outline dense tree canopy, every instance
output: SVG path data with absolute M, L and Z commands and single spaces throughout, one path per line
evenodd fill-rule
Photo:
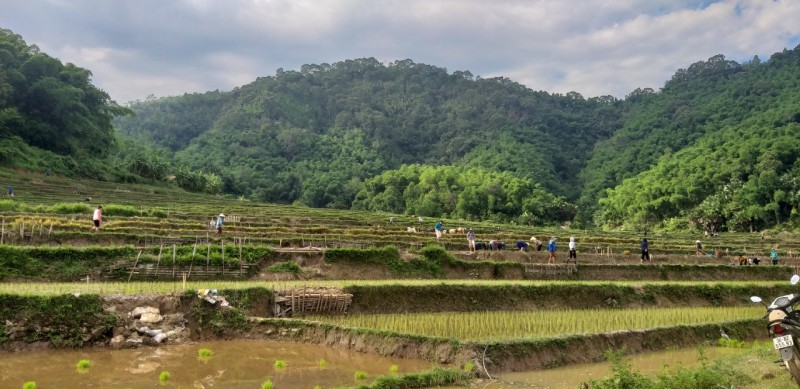
M 299 70 L 282 70 L 233 90 L 148 99 L 121 108 L 91 84 L 91 72 L 46 55 L 10 31 L 0 29 L 0 164 L 41 159 L 38 163 L 68 171 L 118 169 L 110 178 L 122 180 L 173 180 L 188 190 L 242 195 L 269 202 L 306 204 L 315 207 L 350 208 L 411 214 L 541 224 L 568 221 L 611 228 L 643 228 L 727 230 L 743 231 L 800 224 L 800 47 L 741 64 L 717 55 L 680 70 L 659 90 L 636 88 L 623 101 L 607 96 L 586 99 L 575 91 L 564 95 L 532 90 L 506 78 L 485 78 L 406 60 L 385 64 L 371 58 L 302 66 Z M 136 115 L 118 118 L 112 125 L 112 117 L 133 111 Z
M 408 164 L 465 166 L 509 173 L 508 178 L 523 179 L 554 195 L 576 200 L 580 193 L 579 174 L 595 142 L 610 136 L 620 125 L 619 101 L 610 97 L 586 99 L 574 92 L 565 96 L 536 92 L 504 78 L 481 79 L 461 70 L 449 74 L 445 69 L 406 60 L 385 65 L 372 58 L 305 66 L 298 71 L 279 70 L 275 76 L 262 78 L 229 93 L 216 93 L 149 100 L 132 105 L 138 116 L 119 120 L 117 127 L 128 136 L 175 150 L 176 164 L 223 175 L 226 190 L 273 202 L 295 202 L 320 207 L 350 208 L 357 194 L 364 189 L 364 181 L 381 173 Z M 524 211 L 502 213 L 511 219 Z
M 101 157 L 106 156 L 115 142 L 112 118 L 128 111 L 116 105 L 106 93 L 91 84 L 91 72 L 71 64 L 62 64 L 59 60 L 40 52 L 35 45 L 29 46 L 21 37 L 6 29 L 0 29 L 0 138 L 19 137 L 29 145 L 61 155 Z

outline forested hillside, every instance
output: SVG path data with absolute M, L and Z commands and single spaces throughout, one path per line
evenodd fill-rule
M 108 94 L 92 85 L 90 71 L 69 63 L 65 65 L 59 60 L 39 51 L 38 47 L 26 43 L 22 37 L 6 29 L 0 29 L 0 163 L 47 167 L 60 171 L 79 171 L 88 174 L 103 175 L 107 169 L 99 164 L 98 160 L 108 155 L 116 141 L 111 122 L 113 116 L 129 112 L 111 101 Z
M 120 181 L 173 181 L 187 190 L 230 194 L 262 201 L 324 207 L 537 224 L 571 223 L 584 227 L 655 229 L 757 230 L 771 227 L 798 228 L 800 219 L 800 47 L 741 64 L 718 55 L 680 70 L 659 90 L 637 89 L 621 100 L 608 96 L 587 99 L 575 92 L 564 95 L 536 91 L 505 78 L 485 78 L 406 60 L 385 64 L 369 58 L 283 70 L 227 92 L 218 91 L 148 99 L 121 108 L 91 83 L 91 71 L 54 59 L 9 30 L 0 30 L 0 165 L 51 170 L 56 173 Z
M 221 175 L 226 191 L 254 197 L 264 201 L 289 203 L 297 202 L 316 207 L 358 208 L 433 215 L 450 214 L 470 218 L 516 219 L 526 212 L 519 206 L 526 200 L 535 209 L 559 208 L 569 200 L 575 201 L 581 192 L 578 176 L 596 142 L 610 136 L 621 125 L 619 101 L 609 97 L 586 99 L 576 93 L 557 95 L 534 91 L 504 78 L 482 79 L 465 72 L 448 73 L 445 69 L 406 60 L 385 65 L 372 58 L 305 66 L 298 71 L 278 71 L 275 76 L 261 78 L 224 95 L 214 93 L 157 99 L 132 105 L 138 116 L 119 120 L 116 127 L 127 135 L 175 150 L 175 161 L 192 169 Z M 477 182 L 477 201 L 460 185 L 437 184 L 436 193 L 389 184 L 400 196 L 387 203 L 379 177 L 364 185 L 364 181 L 407 164 L 419 164 L 422 170 L 451 165 L 448 175 L 461 182 Z M 543 197 L 530 190 L 513 192 L 508 186 L 520 179 L 518 186 L 548 193 Z M 541 216 L 547 221 L 564 221 L 564 215 L 547 212 Z M 474 200 L 479 206 L 457 208 L 457 204 Z M 502 179 L 495 177 L 500 173 L 509 174 Z
M 610 228 L 655 226 L 683 228 L 693 225 L 709 230 L 757 230 L 794 219 L 795 224 L 800 200 L 800 161 L 800 87 L 800 48 L 775 54 L 764 64 L 757 58 L 744 65 L 716 56 L 677 72 L 659 93 L 639 91 L 626 98 L 625 126 L 612 137 L 599 145 L 583 173 L 586 184 L 579 210 L 592 212 L 596 223 Z

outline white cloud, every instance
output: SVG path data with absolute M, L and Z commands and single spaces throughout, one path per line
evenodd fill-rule
M 621 97 L 638 87 L 660 88 L 677 70 L 720 53 L 733 60 L 746 60 L 757 54 L 763 59 L 799 40 L 800 0 L 723 0 L 714 2 L 682 0 L 499 0 L 188 0 L 142 0 L 138 2 L 99 2 L 91 0 L 31 0 L 8 4 L 0 18 L 0 23 L 51 55 L 92 70 L 96 84 L 121 103 L 154 94 L 159 96 L 232 88 L 273 73 L 277 68 L 298 69 L 302 64 L 329 62 L 362 57 L 412 60 L 454 70 L 468 70 L 483 77 L 504 76 L 538 90 L 562 93 L 576 91 L 587 97 L 610 94 Z

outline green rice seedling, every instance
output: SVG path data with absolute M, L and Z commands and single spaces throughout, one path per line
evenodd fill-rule
M 574 334 L 595 334 L 627 329 L 636 330 L 683 325 L 696 325 L 738 320 L 744 317 L 756 317 L 760 314 L 759 307 L 706 307 L 566 310 L 510 311 L 458 312 L 406 314 L 378 314 L 343 316 L 319 316 L 308 318 L 347 327 L 368 328 L 398 333 L 449 338 L 472 341 L 487 341 L 517 339 L 533 339 Z
M 463 366 L 463 370 L 468 373 L 472 373 L 474 371 L 475 367 L 474 363 L 470 362 L 468 362 Z
M 318 363 L 319 367 L 323 368 L 327 367 L 328 363 L 325 359 L 320 359 Z
M 81 359 L 76 365 L 77 370 L 79 373 L 83 373 L 87 372 L 91 365 L 90 361 L 86 359 Z
M 313 389 L 321 389 L 323 388 L 319 385 L 315 385 Z
M 267 381 L 262 382 L 261 387 L 261 389 L 273 389 L 273 384 L 271 380 L 269 379 L 265 380 Z
M 24 389 L 37 389 L 37 385 L 35 381 L 27 381 L 29 382 L 25 382 L 22 387 Z
M 354 375 L 354 379 L 357 380 L 363 380 L 367 378 L 368 377 L 368 373 L 364 371 L 356 371 Z
M 287 366 L 287 362 L 284 360 L 276 360 L 274 363 L 274 367 L 278 369 L 286 368 Z
M 203 348 L 198 350 L 198 357 L 201 361 L 206 362 L 211 359 L 211 358 L 214 354 L 215 353 L 211 350 L 206 348 Z
M 170 379 L 171 377 L 170 373 L 167 371 L 162 371 L 159 376 L 159 382 L 163 384 L 167 383 Z
M 389 372 L 393 374 L 395 374 L 399 372 L 399 366 L 395 364 L 394 364 L 389 367 Z

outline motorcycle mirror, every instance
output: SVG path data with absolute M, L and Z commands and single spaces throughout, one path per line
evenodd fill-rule
M 758 296 L 751 296 L 750 299 L 753 303 L 761 303 L 762 301 L 762 299 Z
M 792 285 L 796 285 L 799 281 L 800 283 L 800 275 L 794 274 L 790 279 L 790 284 Z

